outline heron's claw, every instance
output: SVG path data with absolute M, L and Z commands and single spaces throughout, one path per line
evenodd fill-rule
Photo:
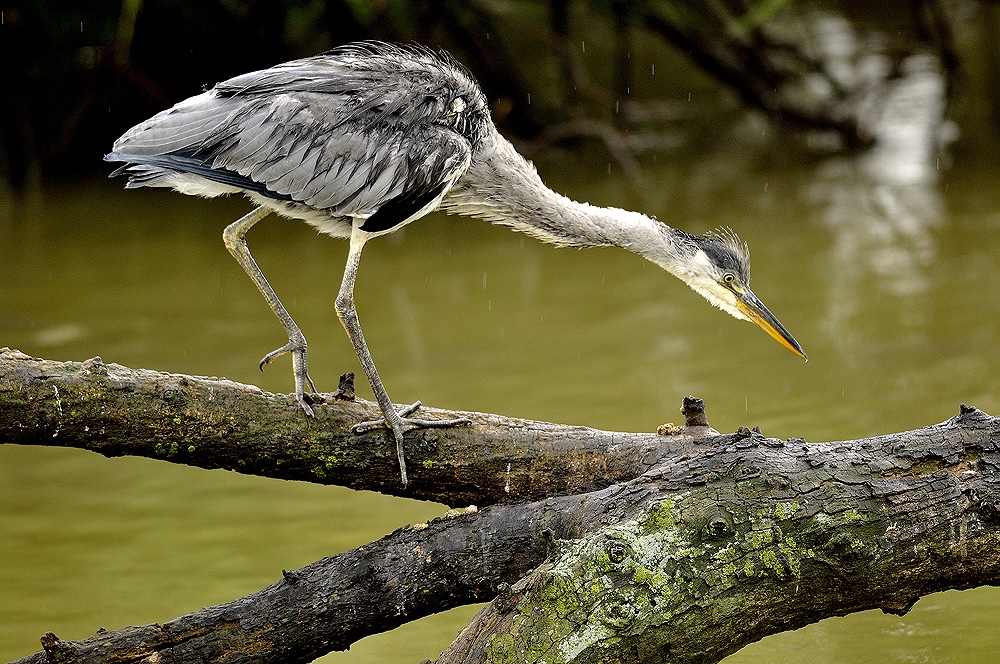
M 355 434 L 359 434 L 380 428 L 392 428 L 390 423 L 384 417 L 379 419 L 365 421 L 357 424 L 351 427 L 351 432 Z M 404 407 L 398 413 L 401 421 L 408 415 L 412 413 L 421 406 L 421 402 L 419 401 Z
M 295 379 L 296 397 L 300 407 L 308 417 L 314 417 L 314 412 L 311 406 L 311 400 L 305 392 L 305 388 L 307 384 L 312 392 L 317 392 L 315 385 L 308 373 L 307 366 L 307 347 L 304 339 L 297 341 L 290 340 L 287 344 L 266 354 L 259 363 L 259 368 L 262 372 L 265 366 L 277 358 L 287 354 L 292 354 L 293 373 Z
M 402 484 L 404 488 L 408 485 L 407 473 L 403 442 L 404 431 L 419 428 L 435 428 L 453 426 L 472 423 L 469 419 L 463 417 L 443 420 L 428 420 L 405 417 L 420 408 L 421 404 L 418 400 L 414 404 L 404 407 L 398 412 L 393 408 L 383 411 L 384 418 L 366 421 L 355 425 L 351 428 L 352 433 L 358 434 L 380 428 L 386 428 L 390 429 L 395 440 Z
M 307 417 L 314 417 L 315 414 L 310 404 L 311 400 L 309 396 L 304 393 L 296 395 L 299 406 L 303 410 Z
M 469 419 L 465 417 L 441 420 L 431 420 L 411 418 L 406 417 L 414 412 L 421 406 L 422 402 L 418 401 L 399 410 L 397 414 L 400 427 L 403 431 L 419 428 L 430 428 L 456 426 L 472 423 Z M 394 429 L 392 425 L 385 417 L 379 419 L 364 421 L 351 427 L 351 432 L 355 434 L 361 434 L 375 429 L 384 428 Z

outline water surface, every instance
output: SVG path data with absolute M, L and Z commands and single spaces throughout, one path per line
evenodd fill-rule
M 693 393 L 706 401 L 711 422 L 722 431 L 758 424 L 767 435 L 822 440 L 850 439 L 919 427 L 952 417 L 962 401 L 1000 415 L 999 372 L 1000 200 L 997 173 L 979 165 L 898 178 L 858 161 L 797 159 L 749 151 L 743 155 L 662 158 L 644 165 L 642 184 L 631 182 L 597 158 L 540 164 L 549 183 L 580 200 L 641 210 L 695 233 L 730 225 L 752 247 L 754 290 L 807 349 L 807 364 L 755 328 L 713 309 L 680 282 L 634 255 L 616 249 L 560 250 L 477 220 L 435 215 L 365 248 L 355 298 L 370 347 L 393 399 L 618 430 L 648 430 L 677 419 L 681 397 Z M 83 451 L 1 446 L 0 462 L 0 662 L 32 653 L 46 630 L 72 640 L 105 628 L 161 621 L 258 590 L 293 569 L 443 513 L 440 505 L 133 459 L 105 459 Z M 257 359 L 286 340 L 261 298 L 221 242 L 223 226 L 250 209 L 245 200 L 196 200 L 165 191 L 121 191 L 119 182 L 96 181 L 55 188 L 5 206 L 0 217 L 0 344 L 50 359 L 83 360 L 94 356 L 135 367 L 226 377 L 286 393 L 292 386 L 289 362 L 281 359 L 261 374 Z M 761 641 L 726 660 L 732 664 L 803 662 L 988 662 L 995 657 L 1000 592 L 986 588 L 928 596 L 903 618 L 871 612 L 831 620 Z M 332 308 L 348 247 L 301 224 L 272 217 L 253 229 L 248 240 L 256 258 L 310 341 L 310 370 L 320 390 L 334 389 L 339 374 L 359 367 Z M 477 608 L 467 606 L 360 642 L 326 662 L 416 661 L 439 654 Z

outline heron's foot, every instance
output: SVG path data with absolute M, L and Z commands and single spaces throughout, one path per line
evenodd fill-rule
M 304 338 L 299 341 L 291 340 L 285 345 L 266 354 L 259 363 L 259 367 L 262 372 L 264 367 L 283 355 L 292 354 L 293 373 L 295 381 L 295 391 L 298 404 L 308 417 L 314 417 L 314 412 L 311 406 L 312 400 L 304 391 L 307 384 L 312 392 L 317 392 L 315 385 L 308 373 L 307 366 L 307 348 Z
M 388 412 L 383 410 L 384 418 L 362 422 L 351 428 L 352 433 L 358 434 L 380 428 L 386 428 L 390 429 L 395 440 L 401 479 L 404 488 L 408 485 L 407 470 L 404 450 L 403 431 L 419 428 L 432 428 L 454 426 L 472 423 L 468 418 L 457 418 L 441 420 L 429 420 L 407 417 L 420 407 L 422 403 L 418 401 L 413 404 L 404 407 L 398 412 L 392 407 Z
M 307 383 L 313 392 L 317 391 L 313 382 L 307 371 L 307 348 L 304 342 L 300 344 L 290 341 L 289 343 L 266 354 L 259 362 L 259 368 L 262 372 L 265 366 L 270 364 L 276 359 L 286 354 L 292 354 L 293 366 L 297 379 L 301 373 L 303 384 Z
M 299 406 L 304 412 L 308 418 L 316 416 L 311 406 L 313 401 L 311 397 L 303 392 L 304 393 L 297 393 L 296 396 Z
M 405 431 L 420 428 L 431 428 L 457 426 L 472 423 L 467 417 L 439 420 L 431 420 L 406 417 L 421 407 L 422 403 L 418 401 L 410 405 L 404 407 L 397 412 L 398 422 L 401 430 Z M 352 426 L 351 431 L 355 434 L 361 434 L 375 429 L 384 428 L 394 429 L 392 422 L 388 422 L 386 418 L 381 418 L 362 422 Z

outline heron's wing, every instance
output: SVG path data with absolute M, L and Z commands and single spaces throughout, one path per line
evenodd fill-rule
M 456 117 L 475 101 L 485 111 L 485 103 L 472 80 L 446 62 L 421 52 L 398 51 L 413 56 L 407 61 L 391 60 L 394 69 L 365 58 L 353 59 L 344 54 L 306 59 L 230 79 L 210 91 L 191 98 L 133 128 L 117 141 L 108 160 L 124 162 L 135 187 L 169 180 L 170 174 L 185 173 L 281 200 L 298 202 L 340 216 L 368 218 L 363 229 L 376 231 L 394 227 L 433 204 L 465 170 L 472 154 L 467 119 Z
M 416 202 L 424 202 L 410 212 L 414 213 L 449 187 L 468 165 L 471 153 L 469 141 L 451 129 L 428 122 L 408 123 L 398 117 L 380 118 L 371 113 L 344 120 L 344 109 L 332 104 L 324 93 L 282 93 L 245 107 L 229 126 L 213 136 L 214 147 L 206 151 L 212 168 L 232 172 L 267 187 L 269 191 L 338 216 L 371 217 L 391 201 L 394 207 L 409 209 Z

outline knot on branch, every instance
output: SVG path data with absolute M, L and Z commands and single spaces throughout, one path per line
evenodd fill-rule
M 979 423 L 992 419 L 990 416 L 974 406 L 961 403 L 959 414 L 951 419 L 950 422 L 956 424 L 970 425 L 974 423 Z
M 979 514 L 984 521 L 993 524 L 1000 523 L 1000 491 L 986 488 L 970 493 L 970 498 L 973 502 Z
M 82 369 L 87 372 L 94 375 L 105 376 L 108 374 L 108 368 L 100 356 L 96 356 L 81 363 Z
M 52 632 L 46 632 L 40 639 L 41 644 L 46 653 L 54 658 L 55 654 L 55 650 L 60 643 L 60 639 Z
M 624 543 L 618 540 L 611 540 L 606 545 L 605 550 L 611 563 L 619 565 L 625 561 L 630 555 L 629 547 Z
M 735 531 L 730 517 L 726 514 L 722 512 L 715 512 L 708 520 L 704 529 L 703 534 L 706 540 L 715 541 L 727 539 L 733 535 Z
M 685 425 L 689 427 L 700 426 L 706 427 L 710 426 L 708 421 L 704 403 L 702 399 L 692 396 L 688 396 L 683 399 L 681 411 L 685 418 Z

